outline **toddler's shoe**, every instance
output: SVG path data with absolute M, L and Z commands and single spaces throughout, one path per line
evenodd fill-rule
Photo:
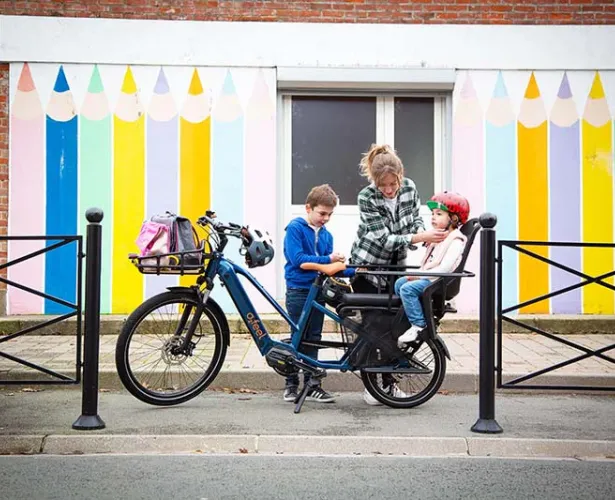
M 416 341 L 421 331 L 425 328 L 414 325 L 412 325 L 409 329 L 398 338 L 397 343 L 399 348 L 403 348 L 407 344 Z

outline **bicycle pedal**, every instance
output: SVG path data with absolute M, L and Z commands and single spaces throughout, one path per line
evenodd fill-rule
M 265 358 L 269 365 L 274 366 L 271 364 L 286 364 L 291 363 L 295 359 L 293 351 L 289 349 L 278 347 L 274 347 L 269 350 L 265 356 Z

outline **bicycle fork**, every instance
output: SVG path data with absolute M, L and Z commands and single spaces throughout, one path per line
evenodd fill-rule
M 201 303 L 195 306 L 189 305 L 185 306 L 178 324 L 174 333 L 174 337 L 180 339 L 183 337 L 182 343 L 175 348 L 181 353 L 186 354 L 190 354 L 191 350 L 190 349 L 192 342 L 192 338 L 197 327 L 198 327 L 203 309 L 203 307 Z M 194 310 L 194 314 L 190 320 L 191 314 Z M 188 323 L 187 329 L 186 331 L 186 326 Z

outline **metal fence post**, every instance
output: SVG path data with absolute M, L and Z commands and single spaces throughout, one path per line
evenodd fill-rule
M 82 388 L 82 414 L 72 425 L 73 429 L 82 430 L 92 430 L 105 428 L 105 424 L 98 414 L 98 386 L 99 356 L 100 310 L 100 290 L 102 239 L 102 227 L 100 223 L 103 218 L 103 211 L 98 208 L 89 208 L 85 215 L 88 222 L 87 231 L 86 254 L 85 307 L 84 354 Z
M 479 386 L 479 418 L 471 428 L 472 432 L 485 433 L 501 433 L 503 430 L 495 419 L 495 333 L 494 329 L 495 313 L 496 276 L 495 272 L 496 254 L 496 234 L 494 228 L 497 222 L 497 217 L 490 213 L 485 213 L 478 217 L 481 225 L 480 268 L 480 296 L 479 327 L 480 331 Z

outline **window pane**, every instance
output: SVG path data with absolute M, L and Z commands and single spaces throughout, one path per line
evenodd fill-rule
M 395 115 L 394 119 L 395 135 L 394 140 L 395 147 L 404 165 L 405 175 L 413 180 L 416 185 L 423 205 L 434 193 L 434 98 L 395 98 Z
M 359 175 L 359 164 L 363 152 L 367 151 L 376 138 L 376 97 L 331 97 L 293 96 L 292 101 L 292 205 L 304 204 L 307 194 L 312 187 L 328 182 L 338 195 L 342 205 L 356 205 L 358 192 L 367 184 L 367 180 Z

